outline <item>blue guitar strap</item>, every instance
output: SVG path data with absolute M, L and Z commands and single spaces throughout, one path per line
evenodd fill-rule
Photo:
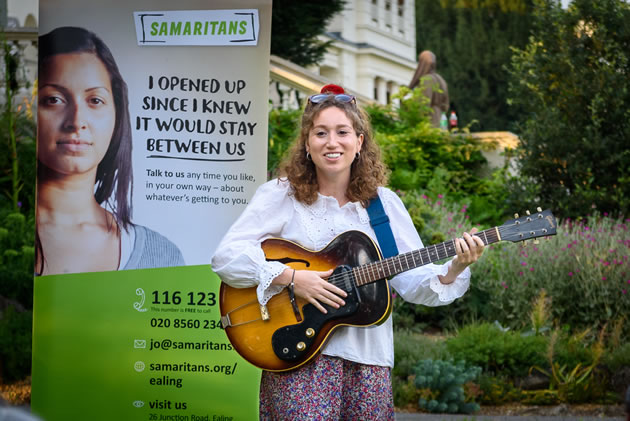
M 384 258 L 392 257 L 399 254 L 390 224 L 390 221 L 384 209 L 381 201 L 378 195 L 370 201 L 367 211 L 370 218 L 370 223 L 376 234 Z

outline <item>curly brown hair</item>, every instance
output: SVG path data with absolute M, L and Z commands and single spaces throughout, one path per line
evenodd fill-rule
M 334 94 L 319 103 L 307 102 L 301 121 L 300 134 L 290 149 L 288 154 L 280 166 L 280 175 L 288 180 L 294 191 L 294 195 L 300 202 L 310 205 L 316 201 L 319 188 L 316 173 L 316 168 L 313 162 L 306 157 L 306 146 L 314 121 L 322 110 L 331 107 L 336 107 L 343 110 L 352 123 L 357 136 L 363 133 L 363 141 L 359 157 L 352 162 L 350 180 L 346 194 L 350 201 L 355 202 L 359 201 L 366 208 L 369 201 L 377 195 L 377 187 L 387 184 L 387 169 L 381 158 L 380 147 L 373 141 L 372 130 L 368 115 L 356 104 L 356 100 L 346 103 L 336 101 Z

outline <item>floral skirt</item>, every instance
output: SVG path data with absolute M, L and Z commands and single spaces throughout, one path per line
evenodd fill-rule
M 320 355 L 313 362 L 293 371 L 278 373 L 263 371 L 260 390 L 260 419 L 277 421 L 284 420 L 328 420 L 332 421 L 341 420 L 394 420 L 394 411 L 391 381 L 391 371 L 389 367 L 366 365 L 348 361 L 340 358 Z

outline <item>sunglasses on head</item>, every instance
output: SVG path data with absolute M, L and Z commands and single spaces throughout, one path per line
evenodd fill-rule
M 341 103 L 350 103 L 354 101 L 356 104 L 356 99 L 354 96 L 346 94 L 329 94 L 317 94 L 313 95 L 308 98 L 309 103 L 317 104 L 323 102 L 328 98 L 332 96 L 336 99 L 334 100 Z

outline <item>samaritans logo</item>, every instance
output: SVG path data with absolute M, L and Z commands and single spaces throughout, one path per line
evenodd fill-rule
M 147 45 L 167 46 L 180 45 L 235 46 L 246 46 L 257 45 L 259 28 L 259 23 L 258 9 L 240 9 L 238 10 L 208 10 L 186 11 L 156 11 L 134 12 L 134 17 L 138 42 L 140 46 Z

